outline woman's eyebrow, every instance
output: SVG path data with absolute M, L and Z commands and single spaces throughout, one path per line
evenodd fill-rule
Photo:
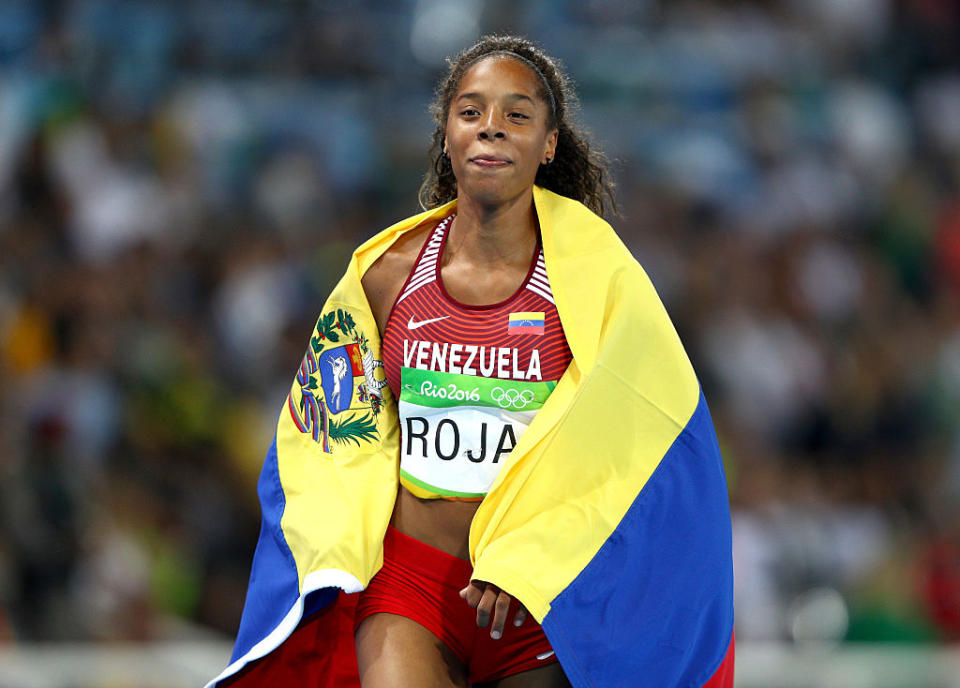
M 485 96 L 477 92 L 469 92 L 458 95 L 456 99 L 458 101 L 465 99 L 474 100 L 484 100 Z M 528 95 L 521 93 L 511 93 L 506 96 L 506 99 L 511 100 L 525 100 L 534 103 L 534 100 Z

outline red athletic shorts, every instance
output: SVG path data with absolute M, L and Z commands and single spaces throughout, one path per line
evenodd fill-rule
M 472 572 L 471 564 L 408 536 L 390 526 L 384 538 L 384 565 L 360 595 L 355 617 L 356 626 L 372 614 L 383 612 L 399 615 L 417 622 L 431 632 L 454 652 L 467 669 L 469 682 L 474 683 L 487 682 L 551 664 L 557 660 L 540 625 L 529 616 L 520 627 L 512 626 L 518 603 L 512 603 L 502 638 L 496 641 L 490 638 L 490 628 L 477 628 L 475 611 L 458 594 L 470 580 Z

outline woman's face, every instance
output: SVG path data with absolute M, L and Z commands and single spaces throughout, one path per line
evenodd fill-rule
M 446 127 L 445 147 L 458 183 L 458 197 L 468 196 L 485 205 L 497 205 L 512 200 L 532 187 L 540 164 L 554 157 L 557 140 L 557 129 L 548 130 L 549 107 L 538 95 L 541 80 L 528 66 L 516 59 L 496 55 L 481 59 L 466 71 L 450 104 Z

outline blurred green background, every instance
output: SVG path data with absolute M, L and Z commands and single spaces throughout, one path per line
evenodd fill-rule
M 622 215 L 612 223 L 650 274 L 685 342 L 711 405 L 726 461 L 733 508 L 738 642 L 748 647 L 804 648 L 879 642 L 942 649 L 960 641 L 960 3 L 932 0 L 611 1 L 385 0 L 294 1 L 0 0 L 0 685 L 21 685 L 3 674 L 3 657 L 25 657 L 39 642 L 227 642 L 237 628 L 260 519 L 254 484 L 279 411 L 325 295 L 358 242 L 414 211 L 432 126 L 427 107 L 446 58 L 488 32 L 522 32 L 563 60 L 582 97 L 581 120 L 613 160 Z

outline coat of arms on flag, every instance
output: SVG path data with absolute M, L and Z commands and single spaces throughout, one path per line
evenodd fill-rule
M 291 418 L 300 432 L 310 435 L 329 454 L 332 450 L 331 442 L 359 444 L 361 440 L 370 442 L 378 433 L 376 421 L 382 407 L 385 379 L 378 379 L 375 373 L 377 368 L 382 368 L 382 361 L 376 360 L 368 346 L 368 340 L 358 328 L 352 316 L 343 308 L 321 315 L 297 375 L 297 379 L 287 404 Z M 348 337 L 351 341 L 341 344 L 341 337 Z M 294 399 L 298 388 L 299 400 Z M 334 418 L 340 414 L 344 414 L 342 418 Z
M 327 349 L 322 352 L 318 358 L 318 364 L 321 383 L 329 412 L 333 414 L 338 414 L 350 408 L 353 396 L 354 388 L 353 382 L 355 376 L 362 376 L 364 372 L 358 344 L 353 343 L 342 346 Z
M 515 312 L 509 314 L 508 325 L 508 334 L 513 335 L 543 335 L 545 323 L 545 312 Z

